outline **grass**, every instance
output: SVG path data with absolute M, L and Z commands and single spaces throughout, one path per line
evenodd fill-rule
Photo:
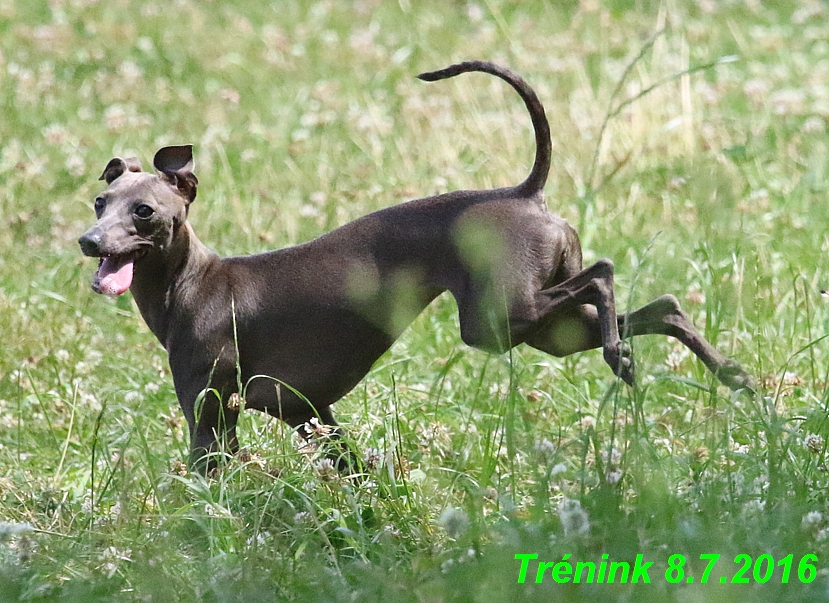
M 818 291 L 829 284 L 826 120 L 829 114 L 829 14 L 820 2 L 599 2 L 297 2 L 13 1 L 0 2 L 0 331 L 0 593 L 1 601 L 586 601 L 595 599 L 661 601 L 826 600 L 829 560 L 827 314 Z M 98 175 L 112 155 L 150 157 L 163 144 L 194 142 L 201 190 L 190 217 L 203 242 L 224 255 L 250 253 L 301 242 L 375 209 L 446 190 L 510 185 L 523 179 L 532 161 L 530 122 L 513 91 L 483 74 L 429 85 L 413 76 L 467 58 L 489 59 L 512 66 L 536 87 L 550 118 L 556 154 L 546 191 L 548 206 L 578 227 L 588 262 L 607 256 L 616 263 L 619 305 L 633 308 L 667 291 L 678 296 L 706 337 L 757 377 L 762 394 L 756 399 L 723 391 L 695 359 L 663 337 L 635 341 L 639 385 L 629 390 L 616 382 L 596 351 L 560 360 L 523 348 L 498 358 L 462 346 L 453 300 L 442 296 L 335 409 L 358 449 L 373 459 L 370 477 L 356 484 L 331 473 L 315 447 L 300 448 L 290 432 L 275 422 L 247 412 L 239 428 L 247 453 L 207 480 L 183 470 L 188 443 L 163 351 L 143 324 L 129 296 L 111 301 L 88 290 L 94 263 L 80 255 L 75 241 L 91 221 Z M 533 565 L 522 585 L 515 554 L 538 554 L 540 561 L 652 560 L 651 584 L 557 584 L 550 573 L 537 585 Z M 763 585 L 765 561 L 748 569 L 749 585 L 717 583 L 739 572 L 738 554 L 793 559 L 789 583 L 782 584 L 785 561 Z M 695 583 L 668 584 L 669 557 L 684 554 Z M 796 570 L 805 554 L 817 555 L 813 582 L 804 585 Z M 721 555 L 709 584 L 699 584 L 707 554 Z M 717 65 L 680 78 L 677 74 L 711 62 Z

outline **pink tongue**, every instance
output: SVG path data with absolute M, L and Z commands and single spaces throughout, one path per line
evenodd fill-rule
M 133 260 L 129 258 L 118 258 L 108 257 L 103 260 L 98 271 L 99 285 L 102 293 L 113 296 L 117 296 L 122 294 L 129 289 L 133 276 Z

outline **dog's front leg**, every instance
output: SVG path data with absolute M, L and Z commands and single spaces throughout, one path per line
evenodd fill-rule
M 239 448 L 236 432 L 236 428 L 239 412 L 231 408 L 217 396 L 216 390 L 206 390 L 204 396 L 195 405 L 194 419 L 192 423 L 188 422 L 190 427 L 190 467 L 194 470 L 202 473 L 216 466 L 219 456 L 223 454 L 235 454 Z
M 216 466 L 220 453 L 234 454 L 239 448 L 236 433 L 236 426 L 239 413 L 238 409 L 228 407 L 227 402 L 230 398 L 229 388 L 214 382 L 199 390 L 194 383 L 208 383 L 204 380 L 190 380 L 187 384 L 176 387 L 178 399 L 183 413 L 188 423 L 190 438 L 190 453 L 189 466 L 191 470 L 203 473 Z

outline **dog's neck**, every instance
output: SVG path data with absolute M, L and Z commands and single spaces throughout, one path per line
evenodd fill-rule
M 180 315 L 191 314 L 198 297 L 193 288 L 202 281 L 199 277 L 218 257 L 202 244 L 193 231 L 189 223 L 185 222 L 178 229 L 169 248 L 160 251 L 154 250 L 136 263 L 134 278 L 130 290 L 147 325 L 164 347 L 168 348 L 168 338 L 173 321 Z

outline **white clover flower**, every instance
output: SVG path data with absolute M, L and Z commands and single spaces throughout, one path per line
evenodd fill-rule
M 241 396 L 238 392 L 233 392 L 229 397 L 226 403 L 226 405 L 229 410 L 236 411 L 240 410 L 244 404 L 243 398 Z
M 328 436 L 332 431 L 331 427 L 322 423 L 317 417 L 312 417 L 309 422 L 305 424 L 306 432 L 310 432 L 317 436 Z
M 683 362 L 690 354 L 687 348 L 676 348 L 670 352 L 665 361 L 668 368 L 672 371 L 676 372 L 680 370 Z
M 557 449 L 556 445 L 547 438 L 543 438 L 539 440 L 536 440 L 533 447 L 539 458 L 537 459 L 542 463 L 547 464 L 551 463 L 556 455 Z
M 254 546 L 254 545 L 258 546 L 263 547 L 267 545 L 267 540 L 265 536 L 260 532 L 255 535 L 250 537 L 246 542 L 247 546 Z
M 783 375 L 783 384 L 790 386 L 799 386 L 803 384 L 803 379 L 796 373 L 792 371 L 786 371 Z
M 673 453 L 673 448 L 672 441 L 667 438 L 655 438 L 653 441 L 654 446 L 659 446 L 665 448 L 666 452 Z
M 811 530 L 817 527 L 823 520 L 823 516 L 821 512 L 816 510 L 810 512 L 803 516 L 801 523 L 801 527 L 805 530 Z
M 69 174 L 75 177 L 79 177 L 85 174 L 86 170 L 86 164 L 83 157 L 77 153 L 72 153 L 67 158 L 64 165 Z
M 824 438 L 818 434 L 810 433 L 805 436 L 804 441 L 804 447 L 808 450 L 816 454 L 822 452 L 824 445 Z
M 610 451 L 606 450 L 602 450 L 601 454 L 603 462 L 610 465 L 615 466 L 620 464 L 622 459 L 622 454 L 617 448 L 613 447 Z
M 90 373 L 93 367 L 88 362 L 84 361 L 79 361 L 75 366 L 75 370 L 76 374 L 81 375 L 86 375 Z
M 315 470 L 323 480 L 332 480 L 338 477 L 338 472 L 332 459 L 328 458 L 323 458 L 316 461 L 313 465 Z
M 120 561 L 131 561 L 130 557 L 131 553 L 131 549 L 119 550 L 115 546 L 110 546 L 103 551 L 98 559 L 105 562 L 99 568 L 110 578 L 117 572 Z
M 566 498 L 559 503 L 558 510 L 558 514 L 564 530 L 565 535 L 581 535 L 589 533 L 590 527 L 588 514 L 582 507 L 580 501 Z
M 136 43 L 136 47 L 140 50 L 145 53 L 151 53 L 154 49 L 154 44 L 151 38 L 146 36 L 142 36 L 137 39 Z
M 367 471 L 371 471 L 381 466 L 383 459 L 383 455 L 379 449 L 371 447 L 364 450 L 363 461 L 364 469 Z
M 437 523 L 445 530 L 450 537 L 457 538 L 463 535 L 469 527 L 470 522 L 468 517 L 464 511 L 456 507 L 448 506 L 442 513 Z
M 826 129 L 826 125 L 824 120 L 820 117 L 816 116 L 810 116 L 803 124 L 801 130 L 806 133 L 824 133 Z
M 534 445 L 534 449 L 541 454 L 547 456 L 551 455 L 555 453 L 557 449 L 555 445 L 550 440 L 546 438 L 542 438 L 541 440 L 537 440 Z
M 559 474 L 563 473 L 567 471 L 567 466 L 563 463 L 559 463 L 551 468 L 550 473 L 550 477 L 554 477 Z
M 766 502 L 758 499 L 754 499 L 745 503 L 743 507 L 743 515 L 749 516 L 756 515 L 762 513 L 765 509 Z
M 305 525 L 312 523 L 312 516 L 310 512 L 306 511 L 300 511 L 294 515 L 293 520 L 295 524 L 300 526 Z
M 232 518 L 233 516 L 230 510 L 219 504 L 205 503 L 204 506 L 205 512 L 208 516 L 220 518 Z
M 327 199 L 326 193 L 322 191 L 317 191 L 310 194 L 309 198 L 311 202 L 317 205 L 324 205 Z

